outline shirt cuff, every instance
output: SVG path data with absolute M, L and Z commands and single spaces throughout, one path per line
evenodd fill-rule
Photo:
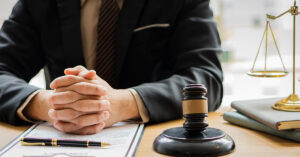
M 130 88 L 129 90 L 130 92 L 133 96 L 136 102 L 140 117 L 141 117 L 143 123 L 145 123 L 149 122 L 150 119 L 149 116 L 147 109 L 146 109 L 144 104 L 141 98 L 140 97 L 140 96 L 135 90 Z
M 34 92 L 30 95 L 29 95 L 23 104 L 19 107 L 17 111 L 17 115 L 23 120 L 30 123 L 35 123 L 38 121 L 33 121 L 26 117 L 23 113 L 23 111 L 25 108 L 35 95 L 39 93 L 42 89 L 40 89 Z

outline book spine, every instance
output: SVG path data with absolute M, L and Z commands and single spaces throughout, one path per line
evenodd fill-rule
M 237 112 L 228 112 L 223 114 L 223 119 L 233 124 L 237 125 L 251 129 L 274 135 L 280 137 L 294 141 L 299 142 L 300 142 L 300 132 L 294 131 L 279 131 L 272 128 L 254 120 L 243 115 Z
M 231 106 L 239 112 L 251 118 L 264 124 L 274 129 L 279 130 L 278 126 L 277 128 L 277 123 L 273 124 L 267 121 L 262 118 L 260 118 L 260 115 L 251 114 L 253 113 L 247 111 L 242 108 L 239 107 L 239 105 L 236 105 L 235 102 L 232 102 Z

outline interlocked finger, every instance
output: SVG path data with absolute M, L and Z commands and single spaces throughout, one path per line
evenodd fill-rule
M 75 124 L 81 128 L 88 126 L 97 124 L 103 122 L 105 122 L 109 117 L 109 113 L 108 111 L 104 111 L 102 112 L 94 113 L 92 114 L 82 115 L 70 121 L 71 122 L 74 124 Z
M 77 134 L 86 135 L 95 134 L 101 131 L 105 127 L 105 123 L 98 123 L 100 124 L 96 124 L 91 126 L 85 127 L 73 132 L 73 133 Z
M 80 100 L 86 99 L 99 100 L 102 98 L 98 96 L 95 96 L 83 95 L 73 91 L 65 91 L 63 92 L 56 92 L 52 93 L 49 97 L 48 102 L 50 105 L 59 104 L 69 104 L 77 101 Z
M 69 75 L 64 75 L 66 76 L 62 76 L 57 78 L 53 81 L 51 82 L 50 87 L 51 89 L 55 89 L 63 87 L 66 87 L 76 83 L 82 82 L 86 82 L 93 83 L 93 81 L 91 80 L 89 80 L 79 76 Z
M 98 85 L 86 82 L 80 82 L 71 85 L 67 87 L 64 87 L 56 89 L 56 92 L 73 91 L 74 91 L 81 94 L 86 95 L 93 95 L 102 96 L 106 95 L 107 91 L 107 88 L 101 85 Z
M 48 113 L 49 117 L 57 121 L 58 120 L 66 121 L 70 121 L 77 118 L 78 117 L 79 117 L 84 114 L 83 113 L 72 109 L 66 109 L 58 110 L 50 109 Z
M 107 100 L 80 100 L 70 104 L 55 104 L 54 103 L 53 108 L 57 110 L 67 108 L 71 108 L 77 111 L 84 112 L 97 112 L 101 111 L 110 110 L 110 102 Z

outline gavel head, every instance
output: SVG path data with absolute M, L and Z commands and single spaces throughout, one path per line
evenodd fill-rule
M 205 96 L 207 92 L 207 90 L 205 86 L 201 84 L 191 84 L 183 88 L 183 98 L 182 103 L 183 115 L 186 120 L 183 126 L 188 132 L 197 132 L 205 130 L 205 129 L 208 125 L 209 124 L 205 121 L 205 117 L 207 117 L 208 109 L 207 99 Z

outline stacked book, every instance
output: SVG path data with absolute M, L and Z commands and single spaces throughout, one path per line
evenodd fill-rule
M 281 98 L 272 98 L 268 99 L 251 100 L 239 101 L 235 101 L 230 104 L 236 111 L 228 112 L 224 113 L 223 118 L 227 121 L 233 124 L 270 134 L 298 142 L 300 142 L 300 112 L 292 112 L 273 110 L 272 105 L 276 103 Z

